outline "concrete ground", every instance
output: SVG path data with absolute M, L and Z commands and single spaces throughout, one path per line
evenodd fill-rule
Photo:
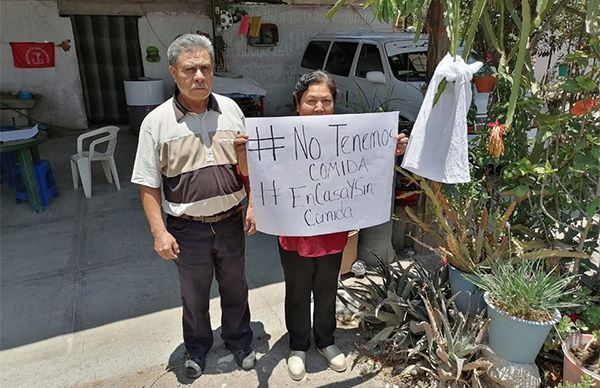
M 93 197 L 85 200 L 82 190 L 73 191 L 68 157 L 76 151 L 76 136 L 51 138 L 39 147 L 42 158 L 50 160 L 60 191 L 60 197 L 53 199 L 49 208 L 41 213 L 34 213 L 27 203 L 16 204 L 11 190 L 2 184 L 0 203 L 0 367 L 2 387 L 113 387 L 169 387 L 183 385 L 214 387 L 354 386 L 375 387 L 386 385 L 372 376 L 361 376 L 357 367 L 340 374 L 328 370 L 326 363 L 314 350 L 308 354 L 307 376 L 303 382 L 295 383 L 289 378 L 285 361 L 288 340 L 283 317 L 283 279 L 274 236 L 260 235 L 247 238 L 247 270 L 254 337 L 253 345 L 259 356 L 255 371 L 241 372 L 219 337 L 220 315 L 217 287 L 213 284 L 211 304 L 211 318 L 215 332 L 215 344 L 208 356 L 205 374 L 196 381 L 187 380 L 179 367 L 183 353 L 179 288 L 174 264 L 162 260 L 153 251 L 151 238 L 140 204 L 136 187 L 129 182 L 137 141 L 126 129 L 119 133 L 116 158 L 122 189 L 119 193 L 105 180 L 100 165 L 93 166 Z M 353 358 L 355 341 L 359 340 L 361 333 L 354 328 L 337 328 L 338 345 Z

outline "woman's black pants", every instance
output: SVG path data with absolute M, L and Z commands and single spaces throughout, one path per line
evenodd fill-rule
M 310 346 L 310 335 L 311 325 L 310 308 L 311 292 L 314 297 L 313 330 L 315 343 L 318 348 L 324 348 L 334 344 L 334 333 L 336 326 L 336 299 L 338 278 L 342 256 L 342 252 L 315 258 L 303 257 L 296 252 L 286 251 L 280 245 L 279 250 L 285 278 L 285 313 L 286 325 L 290 339 L 290 350 L 307 351 Z

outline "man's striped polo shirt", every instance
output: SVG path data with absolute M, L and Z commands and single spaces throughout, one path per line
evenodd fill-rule
M 242 181 L 237 171 L 237 160 L 233 144 L 236 135 L 245 131 L 243 114 L 235 102 L 227 97 L 211 93 L 206 112 L 197 114 L 189 111 L 174 96 L 148 114 L 140 127 L 139 142 L 131 182 L 137 184 L 157 188 L 162 186 L 162 204 L 165 212 L 172 215 L 209 216 L 225 211 L 239 204 L 246 196 Z

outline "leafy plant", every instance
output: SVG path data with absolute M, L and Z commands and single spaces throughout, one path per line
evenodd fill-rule
M 574 333 L 579 331 L 579 330 L 576 324 L 569 315 L 563 315 L 557 325 L 555 325 L 555 330 L 552 331 L 544 343 L 542 354 L 545 358 L 552 359 L 556 361 L 562 361 L 562 352 L 561 345 L 565 338 Z M 550 352 L 559 352 L 560 350 L 559 356 L 555 356 Z
M 431 225 L 425 218 L 418 216 L 410 207 L 405 209 L 408 217 L 426 233 L 436 236 L 440 242 L 440 246 L 432 247 L 422 242 L 417 242 L 438 254 L 442 259 L 461 271 L 470 273 L 495 261 L 506 261 L 510 256 L 511 249 L 518 249 L 520 259 L 534 259 L 550 257 L 573 257 L 588 258 L 585 253 L 555 249 L 551 249 L 544 241 L 532 240 L 525 242 L 510 237 L 509 219 L 520 201 L 516 199 L 503 203 L 497 201 L 492 205 L 483 188 L 476 192 L 468 189 L 468 185 L 460 185 L 452 196 L 446 193 L 438 183 L 430 183 L 425 178 L 409 175 L 400 170 L 412 182 L 417 183 L 421 190 L 427 197 L 431 218 Z M 518 229 L 526 231 L 525 227 L 519 226 Z
M 490 360 L 477 356 L 481 350 L 492 350 L 482 343 L 487 331 L 489 319 L 482 320 L 480 316 L 466 316 L 457 309 L 453 308 L 448 309 L 443 302 L 442 309 L 433 307 L 427 296 L 423 296 L 423 300 L 428 316 L 428 320 L 417 323 L 412 321 L 412 331 L 417 333 L 424 332 L 427 339 L 427 350 L 420 353 L 423 360 L 408 367 L 403 373 L 415 369 L 424 371 L 444 384 L 453 387 L 467 386 L 472 387 L 484 387 L 480 378 L 487 373 L 492 364 Z
M 506 160 L 502 178 L 503 184 L 508 190 L 521 192 L 526 198 L 514 221 L 526 225 L 552 244 L 569 246 L 580 252 L 592 253 L 598 245 L 597 237 L 600 232 L 600 221 L 598 217 L 600 206 L 600 126 L 599 103 L 594 104 L 594 96 L 599 97 L 600 71 L 600 53 L 592 55 L 577 53 L 568 59 L 573 74 L 562 82 L 542 89 L 542 97 L 548 99 L 550 94 L 555 94 L 555 101 L 548 100 L 548 108 L 531 106 L 537 122 L 537 133 L 530 147 L 522 154 Z M 577 274 L 580 261 L 576 260 L 572 270 Z
M 587 375 L 583 375 L 579 383 L 561 383 L 556 387 L 559 388 L 595 388 L 595 384 L 591 376 Z
M 507 262 L 501 263 L 492 263 L 490 273 L 479 270 L 469 279 L 482 290 L 487 291 L 493 305 L 515 317 L 535 321 L 545 321 L 554 318 L 554 311 L 559 308 L 572 307 L 573 303 L 563 302 L 565 295 L 574 294 L 574 289 L 568 287 L 574 280 L 576 276 L 559 276 L 553 271 L 547 272 L 542 260 L 521 260 L 513 264 Z
M 600 286 L 598 268 L 592 261 L 585 261 L 579 272 L 579 277 L 581 280 L 577 286 L 577 290 L 574 296 L 573 301 L 579 305 L 569 310 L 574 321 L 580 332 L 591 332 L 596 330 L 600 330 Z
M 555 326 L 555 330 L 551 331 L 545 342 L 542 350 L 540 354 L 542 358 L 558 365 L 557 368 L 562 368 L 562 364 L 564 356 L 562 349 L 562 345 L 566 338 L 575 332 L 588 333 L 600 329 L 600 283 L 597 282 L 598 267 L 592 261 L 585 261 L 580 269 L 579 276 L 572 285 L 575 291 L 572 295 L 566 295 L 563 300 L 578 305 L 565 310 L 561 319 Z
M 425 269 L 421 264 L 413 263 L 405 268 L 401 265 L 391 265 L 378 259 L 378 265 L 372 270 L 368 271 L 365 277 L 365 283 L 354 286 L 341 286 L 347 293 L 349 297 L 341 293 L 337 295 L 345 305 L 356 313 L 363 325 L 366 323 L 378 325 L 379 329 L 369 342 L 368 346 L 373 347 L 379 343 L 384 342 L 397 352 L 403 351 L 417 345 L 423 335 L 416 335 L 410 331 L 410 320 L 422 321 L 427 319 L 427 312 L 420 297 L 421 293 L 433 295 L 446 292 L 445 287 L 446 273 L 442 271 L 431 272 Z
M 417 242 L 438 254 L 445 261 L 464 272 L 474 272 L 479 265 L 486 263 L 490 260 L 497 260 L 507 256 L 509 247 L 507 223 L 508 218 L 516 206 L 516 202 L 510 204 L 504 214 L 498 217 L 495 213 L 491 217 L 485 202 L 485 198 L 472 195 L 468 191 L 464 196 L 459 192 L 452 198 L 445 193 L 439 184 L 430 184 L 425 178 L 407 175 L 408 179 L 417 184 L 426 197 L 432 219 L 431 224 L 416 214 L 410 207 L 405 209 L 408 216 L 424 232 L 437 237 L 441 244 L 435 248 L 421 242 Z
M 339 297 L 346 306 L 357 311 L 363 324 L 368 323 L 376 327 L 376 332 L 366 345 L 372 349 L 383 344 L 389 354 L 400 356 L 408 365 L 400 374 L 405 375 L 417 370 L 423 372 L 444 383 L 453 386 L 460 386 L 468 383 L 478 387 L 480 377 L 485 374 L 491 365 L 489 361 L 478 357 L 478 351 L 488 348 L 481 343 L 487 329 L 487 321 L 478 316 L 465 316 L 454 307 L 453 298 L 448 298 L 446 287 L 447 272 L 443 268 L 435 271 L 429 271 L 419 263 L 413 263 L 405 267 L 388 264 L 380 261 L 375 270 L 367 273 L 366 282 L 352 287 L 342 286 L 348 295 L 340 293 Z

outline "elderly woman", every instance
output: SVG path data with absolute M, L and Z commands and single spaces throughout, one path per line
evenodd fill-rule
M 331 369 L 338 372 L 346 371 L 346 359 L 344 353 L 334 344 L 334 333 L 336 326 L 335 310 L 338 278 L 342 257 L 342 252 L 348 239 L 348 231 L 329 234 L 304 237 L 279 237 L 279 251 L 285 279 L 285 313 L 286 325 L 289 335 L 289 346 L 290 350 L 287 361 L 289 374 L 293 380 L 301 380 L 305 374 L 305 364 L 306 354 L 310 347 L 311 321 L 310 311 L 311 293 L 314 298 L 313 331 L 317 351 L 326 359 Z M 293 93 L 295 108 L 298 115 L 324 115 L 333 114 L 335 109 L 336 87 L 333 78 L 323 71 L 315 71 L 302 76 L 295 86 Z M 246 157 L 245 152 L 246 135 L 240 135 L 236 141 L 236 148 L 238 155 L 241 174 L 247 175 Z M 397 136 L 396 156 L 404 153 L 408 139 L 403 133 Z

